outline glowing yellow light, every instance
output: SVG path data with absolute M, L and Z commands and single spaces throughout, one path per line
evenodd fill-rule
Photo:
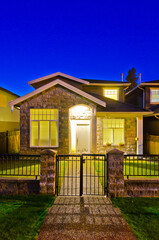
M 74 153 L 76 152 L 76 123 L 73 119 L 71 122 L 71 152 Z

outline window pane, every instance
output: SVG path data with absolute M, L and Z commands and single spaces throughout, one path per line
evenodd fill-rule
M 51 121 L 51 146 L 57 146 L 58 138 L 58 126 L 57 121 Z
M 117 145 L 121 143 L 124 143 L 124 130 L 122 129 L 114 129 L 114 144 Z
M 118 90 L 117 89 L 111 90 L 112 89 L 107 90 L 109 89 L 104 89 L 104 96 L 108 98 L 115 99 L 113 100 L 118 100 Z
M 38 121 L 32 121 L 31 124 L 31 146 L 38 146 Z
M 109 143 L 109 144 L 112 143 L 113 143 L 113 129 L 104 129 L 103 134 L 103 144 L 105 145 Z
M 159 90 L 151 90 L 151 102 L 159 102 Z
M 40 124 L 40 146 L 49 146 L 49 121 L 41 121 L 39 122 Z

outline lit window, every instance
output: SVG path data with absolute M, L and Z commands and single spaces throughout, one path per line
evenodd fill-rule
M 150 93 L 151 99 L 151 103 L 159 103 L 159 90 L 157 89 L 151 89 L 151 95 Z
M 116 145 L 120 144 L 124 144 L 124 119 L 103 119 L 103 145 L 111 144 Z
M 105 89 L 103 90 L 104 92 L 104 96 L 108 98 L 115 99 L 113 100 L 118 100 L 118 90 L 116 89 Z
M 58 110 L 56 109 L 30 109 L 30 113 L 31 129 L 31 139 L 30 137 L 31 145 L 30 143 L 31 146 L 46 147 L 57 147 L 58 145 Z

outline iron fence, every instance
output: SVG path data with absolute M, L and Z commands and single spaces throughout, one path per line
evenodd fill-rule
M 10 154 L 0 154 L 0 176 L 26 176 L 26 177 L 30 176 L 34 177 L 35 176 L 37 180 L 38 175 L 39 177 L 40 175 L 40 155 L 28 155 Z
M 126 177 L 129 178 L 129 176 L 141 176 L 145 177 L 147 176 L 151 177 L 155 177 L 159 176 L 159 155 L 125 155 L 124 157 L 124 161 L 123 166 L 124 176 L 128 176 Z
M 81 155 L 57 155 L 56 182 L 56 191 L 57 195 L 68 195 L 72 196 L 72 195 L 76 196 L 87 195 L 106 195 L 107 187 L 107 166 L 106 157 L 105 155 L 95 154 L 85 154 Z

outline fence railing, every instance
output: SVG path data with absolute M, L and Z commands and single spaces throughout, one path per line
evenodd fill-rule
M 155 177 L 159 176 L 159 155 L 125 155 L 124 157 L 124 161 L 123 166 L 124 176 L 127 176 L 127 178 L 130 176 L 146 176 Z
M 9 154 L 0 154 L 0 176 L 35 176 L 37 180 L 37 177 L 40 176 L 40 155 L 27 155 Z

